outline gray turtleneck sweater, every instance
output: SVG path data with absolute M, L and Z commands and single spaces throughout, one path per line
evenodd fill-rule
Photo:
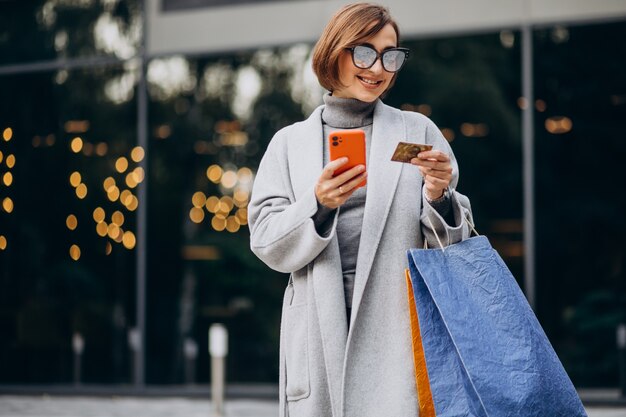
M 343 276 L 346 307 L 349 313 L 351 308 L 357 257 L 358 253 L 366 198 L 366 187 L 358 188 L 351 196 L 339 209 L 336 231 L 339 247 Z M 324 141 L 324 167 L 329 161 L 329 153 L 327 139 L 330 133 L 337 130 L 359 129 L 365 131 L 366 141 L 366 166 L 369 165 L 369 152 L 372 136 L 373 113 L 377 102 L 368 103 L 353 99 L 338 98 L 326 93 L 323 98 L 325 105 L 322 114 Z M 313 217 L 319 235 L 327 235 L 331 228 L 334 211 L 318 203 L 318 211 Z M 438 202 L 432 206 L 444 216 L 449 210 L 450 205 L 449 198 L 444 201 Z
M 352 305 L 352 297 L 354 285 L 354 279 L 366 198 L 366 186 L 357 189 L 347 201 L 340 207 L 336 230 L 339 245 L 343 276 L 346 308 L 350 309 Z M 353 99 L 338 98 L 326 93 L 324 97 L 325 106 L 322 115 L 324 139 L 324 166 L 329 162 L 329 152 L 327 139 L 331 132 L 338 130 L 359 129 L 365 131 L 366 141 L 366 166 L 368 165 L 373 119 L 373 113 L 376 102 L 368 103 Z M 321 206 L 318 213 L 324 221 L 333 217 L 329 215 L 334 211 Z

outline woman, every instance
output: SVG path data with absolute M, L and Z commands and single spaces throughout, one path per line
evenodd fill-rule
M 422 114 L 401 111 L 383 104 L 380 99 L 390 87 L 409 52 L 399 47 L 399 28 L 384 7 L 360 3 L 345 6 L 332 17 L 314 49 L 313 68 L 322 86 L 329 90 L 322 105 L 306 120 L 281 129 L 272 139 L 260 164 L 248 209 L 252 251 L 270 267 L 291 274 L 283 302 L 280 350 L 280 407 L 282 416 L 301 417 L 399 417 L 418 416 L 418 410 L 404 269 L 407 248 L 438 244 L 436 234 L 443 244 L 455 243 L 469 236 L 469 231 L 464 218 L 470 214 L 469 200 L 454 190 L 457 182 L 458 170 L 451 149 L 436 126 Z M 367 172 L 362 164 L 334 177 L 333 172 L 345 164 L 345 159 L 329 162 L 327 136 L 335 129 L 362 129 L 366 132 Z M 398 141 L 432 144 L 433 150 L 423 152 L 408 165 L 390 160 Z M 367 177 L 367 187 L 357 187 Z

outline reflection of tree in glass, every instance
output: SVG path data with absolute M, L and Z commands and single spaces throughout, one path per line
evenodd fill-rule
M 141 35 L 141 17 L 139 13 L 139 4 L 137 0 L 119 1 L 36 0 L 27 2 L 17 1 L 0 1 L 0 25 L 3 34 L 0 38 L 0 63 L 39 61 L 50 59 L 99 55 L 108 55 L 126 59 L 136 55 Z

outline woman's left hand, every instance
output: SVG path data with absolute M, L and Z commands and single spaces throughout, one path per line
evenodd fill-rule
M 434 200 L 441 198 L 444 192 L 448 187 L 452 178 L 452 168 L 449 155 L 441 151 L 435 150 L 420 152 L 416 158 L 411 159 L 411 164 L 418 166 L 421 173 L 424 179 L 424 185 L 427 199 Z

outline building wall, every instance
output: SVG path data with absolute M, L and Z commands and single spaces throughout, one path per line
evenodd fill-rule
M 68 384 L 74 382 L 77 334 L 84 340 L 80 381 L 103 384 L 208 382 L 207 330 L 212 323 L 225 323 L 231 333 L 228 372 L 230 382 L 277 382 L 279 307 L 287 277 L 269 270 L 249 252 L 245 209 L 254 172 L 269 140 L 277 129 L 305 117 L 320 101 L 322 92 L 310 70 L 310 54 L 315 38 L 339 1 L 272 2 L 161 13 L 156 2 L 142 15 L 140 2 L 0 2 L 0 313 L 0 384 Z M 449 140 L 461 167 L 460 191 L 471 197 L 478 229 L 490 238 L 524 288 L 525 254 L 522 111 L 531 108 L 534 116 L 533 192 L 536 212 L 536 313 L 577 386 L 617 386 L 616 325 L 626 320 L 626 283 L 622 184 L 626 111 L 625 50 L 626 26 L 621 1 L 589 4 L 523 2 L 530 11 L 535 102 L 522 98 L 521 19 L 517 2 L 444 4 L 442 13 L 435 4 L 390 1 L 413 55 L 385 102 L 430 116 Z M 143 351 L 136 355 L 130 342 L 136 328 L 143 328 Z M 136 357 L 146 365 L 138 379 Z M 149 49 L 141 54 L 144 39 Z

